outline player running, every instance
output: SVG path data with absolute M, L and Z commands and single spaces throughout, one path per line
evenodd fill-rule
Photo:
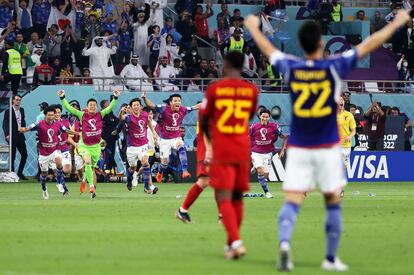
M 89 185 L 89 192 L 92 198 L 96 198 L 96 192 L 94 184 L 94 172 L 93 170 L 99 160 L 101 153 L 101 148 L 100 144 L 103 125 L 103 117 L 110 113 L 116 105 L 120 93 L 117 89 L 112 92 L 114 96 L 109 106 L 99 112 L 97 110 L 97 101 L 92 98 L 87 101 L 87 111 L 84 112 L 76 109 L 69 104 L 65 97 L 65 92 L 59 89 L 58 94 L 64 107 L 71 113 L 80 119 L 82 127 L 82 134 L 77 148 L 75 149 L 82 158 L 84 162 L 85 170 L 85 176 L 86 180 Z
M 246 250 L 240 237 L 240 228 L 243 217 L 243 192 L 249 191 L 250 149 L 250 138 L 248 134 L 249 127 L 248 122 L 255 114 L 257 105 L 258 91 L 253 83 L 240 79 L 244 61 L 243 53 L 231 52 L 225 56 L 223 71 L 225 78 L 209 84 L 200 110 L 201 120 L 200 126 L 205 135 L 206 147 L 206 154 L 205 159 L 207 163 L 211 162 L 210 171 L 210 184 L 215 190 L 216 198 L 222 218 L 222 222 L 227 232 L 227 243 L 224 254 L 226 259 L 237 259 L 245 254 Z
M 249 16 L 244 22 L 263 54 L 268 57 L 275 68 L 284 75 L 285 80 L 289 87 L 292 104 L 292 117 L 286 168 L 286 180 L 282 186 L 285 193 L 285 202 L 279 213 L 279 255 L 278 266 L 280 270 L 288 271 L 293 269 L 291 250 L 291 238 L 297 215 L 304 198 L 304 193 L 318 186 L 325 198 L 327 214 L 326 223 L 326 257 L 322 264 L 322 269 L 329 271 L 346 271 L 349 267 L 342 263 L 337 255 L 342 228 L 341 190 L 346 184 L 340 148 L 338 144 L 339 140 L 337 117 L 336 111 L 341 89 L 341 78 L 355 68 L 358 60 L 364 57 L 387 41 L 396 31 L 410 20 L 409 14 L 405 11 L 400 11 L 394 19 L 381 30 L 375 33 L 354 49 L 325 59 L 323 57 L 324 46 L 319 25 L 311 21 L 305 22 L 299 31 L 299 40 L 305 52 L 305 59 L 300 59 L 283 53 L 275 48 L 261 32 L 259 28 L 260 20 L 255 16 Z
M 191 219 L 188 213 L 189 209 L 206 187 L 209 186 L 210 179 L 209 176 L 209 165 L 205 161 L 206 149 L 203 132 L 199 127 L 200 123 L 200 112 L 198 117 L 197 134 L 197 179 L 196 183 L 190 188 L 187 194 L 183 203 L 176 213 L 177 218 L 185 223 L 191 223 Z
M 199 108 L 199 104 L 191 107 L 182 106 L 182 99 L 180 94 L 174 94 L 169 97 L 168 104 L 154 105 L 147 97 L 145 91 L 142 96 L 146 105 L 151 108 L 156 110 L 162 117 L 162 128 L 160 134 L 160 142 L 159 142 L 161 162 L 159 168 L 156 178 L 157 182 L 161 182 L 164 174 L 168 167 L 169 159 L 172 149 L 177 150 L 178 152 L 183 171 L 182 178 L 188 178 L 191 176 L 187 169 L 187 154 L 183 139 L 181 137 L 181 133 L 180 128 L 184 118 L 187 114 Z
M 68 136 L 69 136 L 67 132 L 63 131 L 62 130 L 59 134 L 58 139 L 59 140 L 58 145 L 58 152 L 60 153 L 62 160 L 63 170 L 65 174 L 71 173 L 72 167 L 71 153 L 70 153 L 69 149 Z M 55 120 L 56 122 L 60 122 L 66 129 L 70 129 L 71 128 L 70 123 L 68 119 L 62 119 L 61 116 L 62 110 L 62 106 L 58 104 L 54 105 L 52 105 L 55 110 Z
M 153 185 L 150 186 L 150 179 L 149 148 L 147 135 L 148 127 L 152 133 L 156 141 L 156 134 L 152 124 L 148 117 L 148 113 L 142 110 L 141 99 L 135 98 L 130 101 L 129 105 L 131 109 L 130 113 L 126 115 L 126 106 L 121 109 L 120 119 L 128 126 L 128 133 L 126 137 L 127 141 L 127 149 L 126 153 L 129 166 L 127 173 L 127 187 L 131 192 L 132 188 L 133 175 L 136 170 L 137 162 L 141 160 L 142 168 L 142 174 L 144 182 L 144 192 L 155 194 L 159 189 Z
M 46 179 L 48 175 L 48 170 L 51 169 L 56 172 L 56 179 L 59 191 L 62 192 L 64 197 L 69 197 L 69 192 L 66 186 L 62 163 L 62 159 L 58 148 L 59 136 L 60 132 L 66 132 L 71 131 L 63 125 L 60 121 L 55 121 L 55 110 L 53 106 L 49 106 L 44 111 L 45 116 L 44 120 L 32 124 L 28 127 L 23 127 L 18 130 L 22 133 L 36 130 L 38 133 L 38 149 L 39 155 L 38 160 L 41 171 L 40 178 L 42 189 L 42 194 L 44 199 L 47 200 L 49 196 L 46 185 Z
M 350 112 L 346 111 L 344 107 L 345 105 L 344 99 L 341 97 L 338 104 L 337 118 L 339 130 L 341 150 L 345 173 L 349 164 L 352 144 L 352 140 L 356 133 L 356 123 L 354 117 Z M 344 194 L 344 190 L 342 190 L 341 195 L 343 198 Z
M 260 118 L 260 122 L 254 123 L 250 128 L 249 132 L 252 142 L 252 152 L 251 157 L 253 165 L 257 172 L 258 180 L 261 185 L 267 199 L 268 198 L 273 198 L 273 195 L 268 191 L 267 180 L 271 166 L 272 158 L 274 150 L 274 144 L 280 136 L 283 140 L 282 148 L 279 153 L 280 158 L 284 157 L 288 135 L 283 134 L 281 129 L 275 122 L 269 122 L 270 118 L 270 110 L 264 109 L 259 112 Z

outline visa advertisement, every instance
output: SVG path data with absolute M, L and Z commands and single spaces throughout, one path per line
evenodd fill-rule
M 390 151 L 386 152 L 370 152 L 352 152 L 350 163 L 347 169 L 348 178 L 350 182 L 407 182 L 411 181 L 414 182 L 414 153 L 410 152 L 394 152 Z

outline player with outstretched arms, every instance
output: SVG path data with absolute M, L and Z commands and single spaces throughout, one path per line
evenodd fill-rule
M 71 154 L 69 149 L 69 145 L 68 138 L 69 136 L 67 132 L 63 131 L 61 131 L 58 137 L 59 142 L 58 143 L 58 150 L 61 156 L 62 160 L 63 170 L 65 174 L 70 174 L 72 169 L 72 165 Z M 70 123 L 68 119 L 62 119 L 61 116 L 62 112 L 62 108 L 61 105 L 56 104 L 58 105 L 52 105 L 55 110 L 55 120 L 56 122 L 60 122 L 66 129 L 70 129 L 71 128 Z
M 130 101 L 129 105 L 131 109 L 130 113 L 126 115 L 126 107 L 121 108 L 120 118 L 128 126 L 128 133 L 126 137 L 127 141 L 127 149 L 126 153 L 129 166 L 127 173 L 127 186 L 128 190 L 132 191 L 132 185 L 133 175 L 136 169 L 137 162 L 141 160 L 142 168 L 142 172 L 144 183 L 144 192 L 155 194 L 159 189 L 153 185 L 150 186 L 150 174 L 149 153 L 148 136 L 147 132 L 149 128 L 155 138 L 156 134 L 152 124 L 148 117 L 148 113 L 142 110 L 141 99 L 135 98 Z
M 46 184 L 46 179 L 48 175 L 48 170 L 51 169 L 56 172 L 56 178 L 58 190 L 63 193 L 63 196 L 67 197 L 69 196 L 69 192 L 66 186 L 62 163 L 62 158 L 58 147 L 59 140 L 58 138 L 61 132 L 71 131 L 63 125 L 60 121 L 55 121 L 55 109 L 53 106 L 49 106 L 44 110 L 45 118 L 39 122 L 33 123 L 27 128 L 23 127 L 18 130 L 22 133 L 30 131 L 37 131 L 39 140 L 38 143 L 38 149 L 39 155 L 38 160 L 41 171 L 40 178 L 43 197 L 46 201 L 49 197 Z
M 249 16 L 244 22 L 260 50 L 270 61 L 274 68 L 282 74 L 290 90 L 292 113 L 286 169 L 286 180 L 283 184 L 283 189 L 285 193 L 285 202 L 280 210 L 278 222 L 279 246 L 278 269 L 285 271 L 292 270 L 291 241 L 292 234 L 299 209 L 304 200 L 304 193 L 316 187 L 324 194 L 326 205 L 326 256 L 322 264 L 322 269 L 329 271 L 346 271 L 349 267 L 341 262 L 337 255 L 342 229 L 341 190 L 346 184 L 346 178 L 343 167 L 337 119 L 337 103 L 340 97 L 341 87 L 341 78 L 354 69 L 358 60 L 364 57 L 385 43 L 398 29 L 406 24 L 410 19 L 408 12 L 401 10 L 391 23 L 369 37 L 354 49 L 323 59 L 323 53 L 324 45 L 319 25 L 312 21 L 305 22 L 299 31 L 299 41 L 305 53 L 304 59 L 285 54 L 274 47 L 260 31 L 260 19 L 255 16 Z
M 114 90 L 113 94 L 114 96 L 109 106 L 101 111 L 97 111 L 97 101 L 92 98 L 87 101 L 87 110 L 84 112 L 76 109 L 69 104 L 65 97 L 65 92 L 59 89 L 58 94 L 64 107 L 72 114 L 78 117 L 81 122 L 82 128 L 82 132 L 79 143 L 77 148 L 75 148 L 84 161 L 85 173 L 85 178 L 89 186 L 89 192 L 92 198 L 96 198 L 96 192 L 94 184 L 94 168 L 100 158 L 101 152 L 101 145 L 100 145 L 103 126 L 103 117 L 110 113 L 116 105 L 121 92 L 118 90 Z
M 255 115 L 258 97 L 258 91 L 255 85 L 241 78 L 244 60 L 243 54 L 236 52 L 231 52 L 225 55 L 223 72 L 224 78 L 208 85 L 200 111 L 200 126 L 205 136 L 206 153 L 205 161 L 210 164 L 210 184 L 214 189 L 219 211 L 222 216 L 222 222 L 227 233 L 227 240 L 224 255 L 226 259 L 238 259 L 246 253 L 246 249 L 240 237 L 240 229 L 243 217 L 243 193 L 249 190 L 249 182 L 250 158 L 251 152 L 250 147 L 251 143 L 249 135 L 249 120 Z
M 188 107 L 182 105 L 182 99 L 180 94 L 172 94 L 169 98 L 168 104 L 155 105 L 147 98 L 146 91 L 141 95 L 146 105 L 152 109 L 155 109 L 163 118 L 162 128 L 160 134 L 160 140 L 159 144 L 161 161 L 157 175 L 157 182 L 162 182 L 163 175 L 168 167 L 169 159 L 172 149 L 177 150 L 178 152 L 183 171 L 182 178 L 188 178 L 191 176 L 187 169 L 187 154 L 183 139 L 181 137 L 181 133 L 180 128 L 182 125 L 184 117 L 189 113 L 199 108 L 199 105 Z
M 269 122 L 271 113 L 268 109 L 264 109 L 259 112 L 260 122 L 254 123 L 250 128 L 249 132 L 252 142 L 252 152 L 251 157 L 253 165 L 257 172 L 258 180 L 261 185 L 267 199 L 268 198 L 273 198 L 273 195 L 268 191 L 267 180 L 271 166 L 273 153 L 275 149 L 274 144 L 279 137 L 283 139 L 283 143 L 279 155 L 280 159 L 284 156 L 287 143 L 288 136 L 282 133 L 281 128 L 275 122 Z

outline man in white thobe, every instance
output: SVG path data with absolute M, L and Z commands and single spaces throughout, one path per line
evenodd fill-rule
M 121 72 L 120 75 L 121 78 L 128 78 L 125 85 L 131 90 L 146 91 L 153 91 L 153 87 L 151 83 L 150 83 L 145 79 L 148 79 L 148 75 L 146 74 L 142 68 L 138 63 L 140 58 L 136 55 L 132 55 L 131 59 L 130 60 L 130 64 L 126 65 Z M 135 79 L 129 79 L 131 78 L 137 78 Z

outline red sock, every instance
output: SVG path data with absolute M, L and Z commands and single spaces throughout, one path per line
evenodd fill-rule
M 181 207 L 186 210 L 188 210 L 194 202 L 197 199 L 204 189 L 199 186 L 198 184 L 194 184 L 190 189 L 188 192 L 186 197 Z
M 240 239 L 239 234 L 239 232 L 237 222 L 237 218 L 234 207 L 233 206 L 231 201 L 229 200 L 224 200 L 220 202 L 219 203 L 219 210 L 222 215 L 222 222 L 227 232 L 228 236 L 227 241 L 228 239 L 228 244 L 231 244 L 232 242 Z
M 243 202 L 240 198 L 240 200 L 236 200 L 232 201 L 232 204 L 236 214 L 237 218 L 237 222 L 239 230 L 242 223 L 243 217 Z

